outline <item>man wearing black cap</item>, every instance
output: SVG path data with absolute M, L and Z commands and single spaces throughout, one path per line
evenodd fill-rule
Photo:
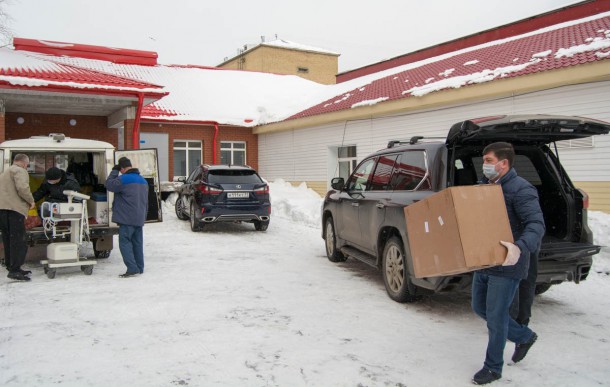
M 56 167 L 50 167 L 45 174 L 45 179 L 41 185 L 33 194 L 34 200 L 37 202 L 44 197 L 46 197 L 46 201 L 51 202 L 68 202 L 67 196 L 63 194 L 63 190 L 69 190 L 80 191 L 80 185 L 73 175 L 67 173 Z
M 143 226 L 145 222 L 148 209 L 148 183 L 140 174 L 138 168 L 133 168 L 130 160 L 122 156 L 113 168 L 105 183 L 107 190 L 114 193 L 112 208 L 112 222 L 119 224 L 119 246 L 127 271 L 119 277 L 125 278 L 144 273 L 143 236 Z

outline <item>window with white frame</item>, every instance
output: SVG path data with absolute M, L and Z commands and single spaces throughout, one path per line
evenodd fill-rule
M 347 180 L 357 165 L 356 146 L 346 146 L 338 148 L 338 157 L 339 177 L 343 177 L 347 182 Z
M 174 140 L 173 145 L 173 159 L 174 163 L 173 174 L 174 176 L 188 176 L 191 171 L 196 167 L 201 164 L 202 156 L 202 141 L 186 140 Z
M 223 141 L 221 144 L 221 164 L 232 165 L 246 165 L 246 142 L 228 142 Z
M 594 147 L 594 140 L 593 136 L 585 137 L 586 138 L 576 139 L 571 140 L 557 141 L 556 144 L 558 149 L 583 148 L 590 148 Z M 552 144 L 550 148 L 553 148 Z

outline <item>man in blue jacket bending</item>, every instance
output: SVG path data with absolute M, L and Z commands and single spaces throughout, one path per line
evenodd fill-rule
M 119 277 L 127 278 L 144 272 L 143 235 L 143 226 L 145 222 L 148 209 L 148 183 L 140 174 L 138 168 L 133 168 L 130 160 L 125 157 L 121 157 L 113 168 L 104 185 L 108 191 L 114 192 L 114 198 L 112 206 L 112 221 L 119 225 L 119 246 L 127 271 Z
M 472 377 L 475 384 L 487 384 L 501 378 L 503 363 L 503 354 L 507 339 L 517 344 L 511 360 L 515 363 L 522 361 L 538 336 L 525 325 L 521 325 L 510 317 L 509 309 L 521 280 L 527 277 L 531 254 L 537 250 L 545 231 L 543 215 L 539 203 L 537 190 L 526 180 L 518 176 L 513 167 L 515 153 L 512 145 L 505 142 L 499 142 L 488 145 L 483 152 L 483 166 L 484 182 L 492 184 L 500 184 L 502 188 L 511 228 L 515 243 L 501 242 L 509 250 L 503 265 L 480 270 L 474 273 L 472 288 L 472 307 L 475 313 L 486 321 L 489 335 L 484 367 Z

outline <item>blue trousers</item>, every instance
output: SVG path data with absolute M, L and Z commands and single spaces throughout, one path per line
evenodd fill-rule
M 127 272 L 134 273 L 144 273 L 143 235 L 143 227 L 141 226 L 119 225 L 119 247 L 125 264 L 127 268 Z
M 530 339 L 533 333 L 528 327 L 517 323 L 509 314 L 509 309 L 520 281 L 519 279 L 483 274 L 475 271 L 472 286 L 472 307 L 475 313 L 487 322 L 488 334 L 488 343 L 484 367 L 497 373 L 502 374 L 504 348 L 507 339 L 515 343 L 525 343 Z

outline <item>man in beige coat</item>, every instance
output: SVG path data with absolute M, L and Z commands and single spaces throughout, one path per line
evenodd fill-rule
M 0 230 L 3 239 L 5 264 L 9 272 L 8 278 L 21 281 L 29 281 L 30 279 L 27 275 L 32 273 L 22 269 L 27 251 L 25 228 L 25 222 L 29 209 L 35 208 L 35 202 L 29 186 L 29 176 L 26 169 L 29 163 L 29 157 L 24 154 L 17 154 L 14 158 L 13 165 L 0 175 Z

